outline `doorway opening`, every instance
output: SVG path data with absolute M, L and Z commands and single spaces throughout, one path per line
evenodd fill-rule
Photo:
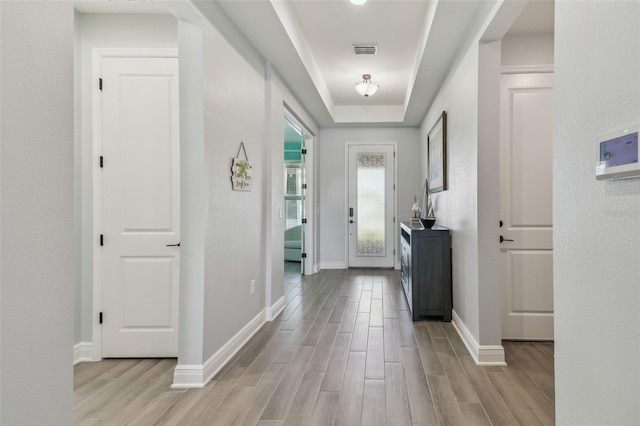
M 305 249 L 305 234 L 307 221 L 306 216 L 306 192 L 307 188 L 306 175 L 306 145 L 307 137 L 305 132 L 289 118 L 285 116 L 284 123 L 284 181 L 285 185 L 284 192 L 284 269 L 285 275 L 305 275 L 306 254 Z
M 529 1 L 501 41 L 500 120 L 500 268 L 502 316 L 502 338 L 508 340 L 554 340 L 553 276 L 553 226 L 552 203 L 553 101 L 554 3 L 550 1 L 537 2 Z

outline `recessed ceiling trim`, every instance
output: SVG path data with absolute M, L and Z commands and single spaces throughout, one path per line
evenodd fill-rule
M 333 98 L 317 64 L 302 30 L 298 24 L 297 20 L 293 11 L 288 3 L 274 0 L 269 0 L 272 7 L 287 34 L 303 65 L 306 69 L 312 82 L 313 82 L 327 110 L 333 119 L 334 113 L 334 103 Z
M 336 123 L 401 123 L 404 119 L 404 109 L 402 105 L 371 105 L 367 106 L 357 105 L 336 105 L 335 110 L 334 119 Z

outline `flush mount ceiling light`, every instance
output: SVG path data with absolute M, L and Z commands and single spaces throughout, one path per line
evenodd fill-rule
M 363 5 L 368 0 L 350 0 L 351 3 L 357 5 Z
M 362 74 L 363 81 L 355 84 L 355 89 L 361 96 L 367 97 L 374 94 L 378 90 L 379 86 L 371 82 L 371 74 Z

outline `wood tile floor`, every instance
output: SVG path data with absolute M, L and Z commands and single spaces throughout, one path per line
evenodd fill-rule
M 174 425 L 359 425 L 550 425 L 554 423 L 554 391 L 553 344 L 504 342 L 508 367 L 477 367 L 451 324 L 435 321 L 411 322 L 396 270 L 328 270 L 304 278 L 292 273 L 286 275 L 285 297 L 288 304 L 276 320 L 265 325 L 204 389 L 170 390 L 175 359 L 107 360 L 96 363 L 80 363 L 75 368 L 74 423 L 78 425 L 145 425 L 149 424 Z

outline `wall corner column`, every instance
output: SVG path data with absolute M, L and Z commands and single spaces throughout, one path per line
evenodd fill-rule
M 180 106 L 180 128 L 181 234 L 181 244 L 179 330 L 178 364 L 174 373 L 174 387 L 189 387 L 203 382 L 202 372 L 203 366 L 205 262 L 205 224 L 207 196 L 206 191 L 205 159 L 203 76 L 203 50 L 202 31 L 198 26 L 182 21 L 178 21 Z

